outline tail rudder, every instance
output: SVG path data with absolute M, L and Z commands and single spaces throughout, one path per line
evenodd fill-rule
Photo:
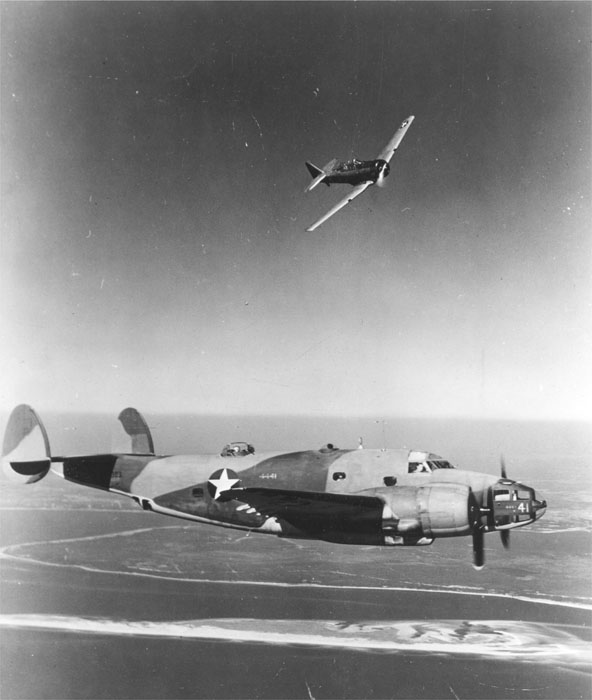
M 306 165 L 310 173 L 314 179 L 309 184 L 305 189 L 305 192 L 309 192 L 322 182 L 326 176 L 325 171 L 319 168 L 310 162 L 306 162 Z
M 50 445 L 44 425 L 33 408 L 25 404 L 21 404 L 14 408 L 9 418 L 4 435 L 2 451 L 2 467 L 5 474 L 12 481 L 25 484 L 40 481 L 49 471 L 51 464 Z
M 306 187 L 305 192 L 309 192 L 322 182 L 323 182 L 328 186 L 330 186 L 330 182 L 326 179 L 332 172 L 334 168 L 338 163 L 338 160 L 334 158 L 326 164 L 322 169 L 309 162 L 305 163 L 314 180 Z
M 312 163 L 307 161 L 305 164 L 310 173 L 313 178 L 317 178 L 320 174 L 325 174 L 323 170 Z
M 124 445 L 124 449 L 117 449 L 113 451 L 131 454 L 154 455 L 154 446 L 152 437 L 148 426 L 143 416 L 135 408 L 129 407 L 119 413 L 118 418 L 125 432 L 119 441 Z

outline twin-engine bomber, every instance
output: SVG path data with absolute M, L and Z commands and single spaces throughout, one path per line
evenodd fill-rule
M 35 483 L 51 470 L 68 481 L 132 498 L 143 509 L 196 522 L 290 538 L 321 540 L 343 544 L 389 546 L 429 545 L 439 537 L 472 536 L 474 565 L 478 570 L 484 566 L 484 533 L 499 531 L 506 549 L 509 545 L 509 530 L 533 523 L 545 513 L 547 503 L 536 498 L 534 489 L 508 478 L 502 461 L 501 477 L 459 469 L 433 453 L 403 449 L 339 449 L 330 443 L 321 449 L 287 453 L 258 454 L 250 443 L 230 443 L 217 455 L 155 456 L 151 433 L 143 417 L 133 408 L 124 409 L 118 417 L 125 433 L 125 448 L 122 452 L 68 457 L 51 455 L 47 432 L 35 411 L 25 404 L 17 406 L 10 415 L 3 442 L 2 460 L 5 473 L 23 483 Z

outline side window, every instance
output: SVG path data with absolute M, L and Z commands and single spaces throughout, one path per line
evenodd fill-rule
M 192 489 L 192 496 L 197 497 L 202 497 L 204 492 L 202 487 L 196 487 Z
M 408 473 L 418 473 L 423 472 L 428 473 L 431 471 L 429 467 L 426 462 L 416 462 L 412 463 L 409 463 L 408 468 Z
M 342 480 L 346 478 L 346 474 L 343 472 L 334 472 L 332 476 L 333 480 L 337 481 Z

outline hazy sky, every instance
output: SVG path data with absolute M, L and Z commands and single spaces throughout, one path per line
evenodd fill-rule
M 130 404 L 146 411 L 392 415 L 470 415 L 478 417 L 585 418 L 592 415 L 590 136 L 590 4 L 586 2 L 225 3 L 17 2 L 1 4 L 2 136 L 2 408 L 25 401 L 41 409 L 116 411 Z M 335 156 L 373 158 L 409 114 L 417 116 L 394 159 L 385 189 L 372 188 L 312 234 L 304 229 L 345 194 L 348 186 L 320 187 L 304 195 L 309 179 L 304 160 L 322 165 Z

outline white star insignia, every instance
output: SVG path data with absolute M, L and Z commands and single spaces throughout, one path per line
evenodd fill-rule
M 227 469 L 222 469 L 218 477 L 219 478 L 210 478 L 208 482 L 210 484 L 214 487 L 215 491 L 213 495 L 214 500 L 218 500 L 223 493 L 232 489 L 240 482 L 240 478 L 231 478 L 236 476 L 235 474 Z

